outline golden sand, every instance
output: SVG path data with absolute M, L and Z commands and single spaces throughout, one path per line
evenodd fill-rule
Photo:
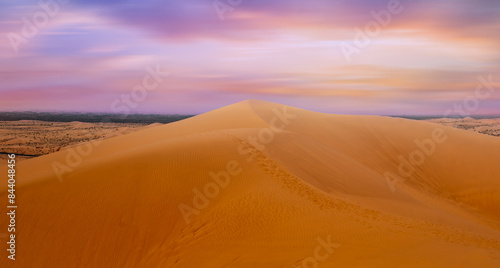
M 15 262 L 8 260 L 4 248 L 0 267 L 330 267 L 500 267 L 500 139 L 489 136 L 427 122 L 375 116 L 357 116 L 322 114 L 263 101 L 249 100 L 171 124 L 152 127 L 125 135 L 23 161 L 17 165 L 17 249 Z M 7 230 L 6 207 L 1 205 L 0 230 Z M 7 200 L 7 182 L 0 184 L 0 200 Z M 7 174 L 6 167 L 1 166 L 0 174 Z

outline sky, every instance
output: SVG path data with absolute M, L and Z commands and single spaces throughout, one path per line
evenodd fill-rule
M 469 114 L 500 114 L 500 0 L 235 0 L 22 0 L 12 1 L 0 0 L 0 111 L 53 111 L 198 114 L 247 99 L 261 99 L 316 111 L 340 114 L 414 115 Z

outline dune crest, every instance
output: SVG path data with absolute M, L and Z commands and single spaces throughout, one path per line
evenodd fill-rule
M 18 258 L 14 267 L 70 267 L 72 263 L 84 267 L 317 267 L 463 267 L 500 267 L 500 139 L 426 122 L 376 116 L 358 116 L 323 114 L 265 101 L 248 100 L 171 124 L 154 126 L 132 133 L 88 145 L 89 149 L 77 164 L 67 160 L 70 151 L 65 150 L 19 163 L 17 197 L 19 208 Z M 69 167 L 60 179 L 54 171 L 54 162 Z M 7 200 L 7 190 L 2 183 L 0 199 Z M 1 258 L 0 267 L 10 267 L 7 258 Z

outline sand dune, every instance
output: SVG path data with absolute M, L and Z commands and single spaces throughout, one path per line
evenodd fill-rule
M 500 267 L 500 139 L 489 136 L 426 122 L 375 116 L 354 116 L 322 114 L 263 101 L 249 100 L 171 124 L 151 127 L 130 134 L 20 162 L 17 168 L 18 235 L 16 261 L 0 258 L 0 267 L 467 267 Z M 2 205 L 0 227 L 6 231 L 6 208 Z M 0 200 L 7 200 L 6 183 L 2 183 Z M 69 172 L 62 172 L 60 166 L 66 166 Z M 7 173 L 3 166 L 0 173 Z

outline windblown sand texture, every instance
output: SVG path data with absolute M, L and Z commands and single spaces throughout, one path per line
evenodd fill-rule
M 4 249 L 0 261 L 0 267 L 301 267 L 307 263 L 327 267 L 500 267 L 500 138 L 494 137 L 427 122 L 376 116 L 355 116 L 323 114 L 257 100 L 248 100 L 171 124 L 153 127 L 102 141 L 60 182 L 52 168 L 54 162 L 66 164 L 67 150 L 23 161 L 17 167 L 18 236 L 16 262 L 8 260 Z M 434 151 L 403 180 L 391 184 L 385 176 L 388 172 L 399 176 L 400 158 L 406 159 L 420 149 L 415 142 L 432 138 L 437 128 L 447 140 L 435 145 Z M 6 207 L 1 205 L 0 230 L 7 230 Z M 6 180 L 0 184 L 0 200 L 7 200 Z M 190 207 L 197 211 L 186 218 L 179 207 Z M 318 241 L 329 241 L 336 246 L 330 251 L 325 250 Z M 205 193 L 208 186 L 210 196 L 201 203 L 196 193 Z M 212 174 L 229 174 L 229 179 L 220 175 L 218 185 Z M 7 174 L 6 167 L 1 166 L 0 174 Z

